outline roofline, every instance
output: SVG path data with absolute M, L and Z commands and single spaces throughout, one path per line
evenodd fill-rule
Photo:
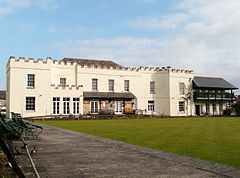
M 206 78 L 219 79 L 224 79 L 220 77 L 215 77 L 203 76 L 194 76 L 194 78 Z
M 86 58 L 80 58 L 68 57 L 65 57 L 59 61 L 62 61 L 66 59 L 67 61 L 67 59 L 74 60 L 85 60 L 98 61 L 111 62 L 116 63 L 112 61 L 114 60 L 106 59 L 100 59 Z

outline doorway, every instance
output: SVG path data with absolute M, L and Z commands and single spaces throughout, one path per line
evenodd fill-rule
M 200 105 L 195 105 L 195 114 L 199 116 L 200 116 Z
M 123 102 L 121 101 L 116 101 L 115 104 L 115 114 L 122 114 L 122 106 Z

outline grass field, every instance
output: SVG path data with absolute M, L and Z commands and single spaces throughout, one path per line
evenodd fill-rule
M 146 147 L 167 151 L 202 159 L 220 163 L 240 168 L 240 118 L 167 118 L 165 119 L 127 119 L 105 120 L 84 120 L 76 121 L 78 120 L 70 121 L 43 121 L 42 123 L 67 129 L 81 132 L 102 137 L 108 138 Z

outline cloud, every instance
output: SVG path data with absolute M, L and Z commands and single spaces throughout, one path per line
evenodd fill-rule
M 0 0 L 0 15 L 5 15 L 13 13 L 19 9 L 24 8 L 35 7 L 40 8 L 46 10 L 54 10 L 58 8 L 59 6 L 59 1 L 55 0 L 36 0 L 38 1 L 32 0 Z
M 175 14 L 171 14 L 162 16 L 156 15 L 148 17 L 144 17 L 136 19 L 129 22 L 130 26 L 146 29 L 155 30 L 164 29 L 175 28 L 180 24 L 188 20 L 189 16 L 187 14 L 181 13 L 177 13 Z
M 12 13 L 14 10 L 12 8 L 8 7 L 0 7 L 0 17 L 2 15 L 6 15 Z
M 68 26 L 70 27 L 66 27 L 64 30 L 65 32 L 76 33 L 80 33 L 85 31 L 85 27 L 81 26 Z
M 204 75 L 209 75 L 225 77 L 225 78 L 238 84 L 240 84 L 240 75 L 239 71 L 240 67 L 239 56 L 240 58 L 240 52 L 238 48 L 240 44 L 240 0 L 230 0 L 226 2 L 225 0 L 183 0 L 173 9 L 175 10 L 166 15 L 162 16 L 154 15 L 133 20 L 133 26 L 140 29 L 161 31 L 162 30 L 175 30 L 177 34 L 163 38 L 161 47 L 158 51 L 159 58 L 162 58 L 168 61 L 170 65 L 175 64 L 181 65 L 183 67 L 189 67 L 195 70 L 197 74 Z M 156 54 L 152 54 L 149 58 L 154 58 Z M 161 61 L 160 59 L 155 60 Z
M 54 10 L 58 8 L 59 6 L 59 2 L 61 1 L 57 0 L 59 1 L 55 0 L 39 0 L 37 1 L 33 1 L 33 4 L 43 9 L 48 10 Z

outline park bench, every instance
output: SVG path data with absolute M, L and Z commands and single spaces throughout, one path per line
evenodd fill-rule
M 23 137 L 23 135 L 30 132 L 35 133 L 37 129 L 41 130 L 36 134 L 38 136 L 41 132 L 43 127 L 32 124 L 33 125 L 29 124 L 31 123 L 24 125 L 20 122 L 21 118 L 17 118 L 19 119 L 16 123 L 16 120 L 14 121 L 9 121 L 7 122 L 4 117 L 0 114 L 0 147 L 3 151 L 7 157 L 13 168 L 17 174 L 20 178 L 24 178 L 25 177 L 22 171 L 16 161 L 12 142 L 15 139 L 22 141 L 23 145 L 22 149 L 23 148 L 25 148 L 30 162 L 35 174 L 36 178 L 40 177 L 34 164 L 29 151 L 28 146 L 25 141 Z M 15 114 L 14 117 L 17 119 Z M 16 116 L 19 117 L 19 116 L 20 115 Z M 32 130 L 35 129 L 34 131 Z M 35 150 L 35 145 L 34 148 Z
M 11 115 L 12 113 L 12 122 L 11 120 L 12 126 L 13 124 L 16 128 L 17 129 L 25 135 L 23 136 L 33 136 L 37 138 L 42 131 L 44 129 L 41 126 L 31 123 L 27 121 L 24 121 L 21 116 L 20 114 L 12 112 Z

